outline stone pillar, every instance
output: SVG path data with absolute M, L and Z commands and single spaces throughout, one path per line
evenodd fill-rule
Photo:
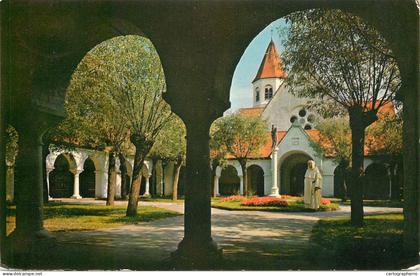
M 244 189 L 243 176 L 241 175 L 239 176 L 240 182 L 240 195 L 244 195 Z
M 275 147 L 275 148 L 272 153 L 272 163 L 271 161 L 272 167 L 272 185 L 271 192 L 270 196 L 275 197 L 280 197 L 279 193 L 279 189 L 277 184 L 278 182 L 278 168 L 277 164 L 278 162 L 277 157 L 278 151 L 278 147 Z
M 34 110 L 30 110 L 28 115 L 20 114 L 19 121 L 16 121 L 14 125 L 19 134 L 19 150 L 16 161 L 16 165 L 19 169 L 15 175 L 16 228 L 10 236 L 11 246 L 13 252 L 21 262 L 30 262 L 26 254 L 35 252 L 46 253 L 54 240 L 43 227 L 43 172 L 42 135 L 49 126 L 50 120 L 49 116 Z
M 150 196 L 150 194 L 149 190 L 150 184 L 149 180 L 151 175 L 148 174 L 145 178 L 145 191 L 143 195 L 144 196 Z
M 81 172 L 83 172 L 83 170 L 76 170 L 72 172 L 74 175 L 74 191 L 72 196 L 70 197 L 76 199 L 81 199 L 82 197 L 80 196 L 79 187 L 79 177 Z
M 220 260 L 221 252 L 212 238 L 211 231 L 211 172 L 209 158 L 209 131 L 210 123 L 206 125 L 205 120 L 201 120 L 187 123 L 187 146 L 186 163 L 187 175 L 185 192 L 184 238 L 180 243 L 176 252 L 172 255 L 177 268 L 200 269 L 211 267 Z
M 52 199 L 50 192 L 50 182 L 49 175 L 54 169 L 55 168 L 47 167 L 46 170 L 46 180 L 47 186 L 48 200 Z
M 214 193 L 215 197 L 216 197 L 220 196 L 219 189 L 219 180 L 220 176 L 216 174 L 214 178 Z

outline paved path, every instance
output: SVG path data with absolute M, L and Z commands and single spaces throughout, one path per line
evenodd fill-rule
M 340 211 L 332 212 L 298 213 L 281 213 L 254 211 L 229 211 L 212 208 L 212 228 L 213 238 L 223 250 L 225 260 L 224 269 L 230 269 L 268 270 L 311 269 L 310 260 L 302 252 L 308 251 L 310 234 L 313 226 L 319 218 L 343 216 L 350 216 L 350 206 L 342 206 Z M 57 232 L 53 234 L 66 250 L 74 250 L 82 260 L 73 264 L 77 267 L 96 268 L 104 266 L 100 259 L 114 260 L 107 263 L 110 269 L 120 268 L 137 269 L 160 269 L 160 261 L 168 257 L 177 247 L 183 236 L 183 215 L 135 225 L 129 225 L 111 229 L 100 229 L 93 231 L 67 232 Z M 156 202 L 140 202 L 140 205 L 154 206 L 176 211 L 183 213 L 183 204 Z M 402 208 L 364 207 L 366 214 L 377 213 L 402 212 Z M 94 201 L 84 200 L 83 202 L 94 204 L 104 204 L 104 201 Z M 126 202 L 117 202 L 117 204 L 126 204 Z M 68 202 L 75 202 L 72 200 L 64 200 Z

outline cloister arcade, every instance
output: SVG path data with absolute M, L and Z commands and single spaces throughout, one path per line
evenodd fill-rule
M 173 256 L 177 266 L 199 268 L 208 267 L 220 260 L 221 252 L 212 238 L 211 228 L 209 146 L 209 129 L 212 122 L 223 114 L 229 106 L 229 89 L 234 68 L 250 40 L 266 25 L 276 19 L 295 11 L 311 8 L 338 8 L 355 14 L 366 20 L 378 29 L 389 42 L 398 61 L 403 82 L 399 95 L 404 103 L 404 212 L 405 219 L 404 242 L 406 250 L 416 256 L 419 251 L 419 163 L 419 10 L 417 1 L 370 0 L 362 1 L 330 1 L 318 0 L 308 1 L 279 0 L 271 1 L 157 1 L 56 2 L 2 1 L 2 49 L 1 130 L 7 122 L 12 124 L 20 134 L 18 159 L 19 173 L 16 177 L 16 230 L 6 238 L 5 225 L 5 174 L 1 173 L 0 206 L 1 228 L 0 239 L 3 257 L 9 248 L 18 258 L 42 249 L 53 241 L 43 225 L 42 176 L 42 136 L 46 130 L 62 120 L 64 95 L 71 75 L 78 63 L 88 50 L 102 41 L 118 35 L 133 34 L 147 36 L 154 44 L 160 56 L 166 76 L 167 90 L 165 98 L 175 113 L 181 117 L 187 128 L 187 153 L 185 199 L 184 236 Z M 69 169 L 83 170 L 83 163 Z M 1 157 L 4 161 L 4 144 L 2 139 Z M 1 171 L 6 172 L 5 165 L 1 161 Z M 3 246 L 7 240 L 10 247 Z

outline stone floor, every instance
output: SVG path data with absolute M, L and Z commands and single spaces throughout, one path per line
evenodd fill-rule
M 346 216 L 350 216 L 350 207 L 342 205 L 341 210 L 333 212 L 299 213 L 282 213 L 251 211 L 229 211 L 217 209 L 212 209 L 212 228 L 213 238 L 223 250 L 224 256 L 223 270 L 308 270 L 316 269 L 304 252 L 308 252 L 310 232 L 313 226 L 319 218 Z M 100 229 L 92 231 L 66 232 L 57 232 L 53 233 L 58 242 L 58 246 L 51 255 L 49 268 L 60 268 L 86 270 L 95 269 L 106 269 L 115 270 L 119 269 L 142 270 L 166 270 L 165 261 L 176 248 L 183 235 L 183 215 L 150 222 L 131 225 L 110 229 Z M 183 205 L 173 203 L 141 202 L 140 205 L 148 205 L 160 207 L 183 213 Z M 403 212 L 400 208 L 364 207 L 366 214 L 374 213 Z M 93 204 L 105 204 L 101 201 L 84 199 L 83 202 Z M 74 200 L 65 199 L 64 202 L 74 202 Z M 126 204 L 126 202 L 117 202 L 117 204 Z

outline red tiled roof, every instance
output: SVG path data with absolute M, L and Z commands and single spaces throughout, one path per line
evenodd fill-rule
M 264 107 L 254 107 L 252 108 L 240 108 L 238 111 L 239 113 L 243 115 L 260 116 L 262 113 L 264 109 Z
M 255 78 L 253 81 L 254 82 L 259 79 L 266 78 L 283 78 L 285 77 L 285 73 L 282 67 L 281 59 L 280 58 L 277 52 L 274 42 L 271 40 L 266 50 L 265 54 Z

